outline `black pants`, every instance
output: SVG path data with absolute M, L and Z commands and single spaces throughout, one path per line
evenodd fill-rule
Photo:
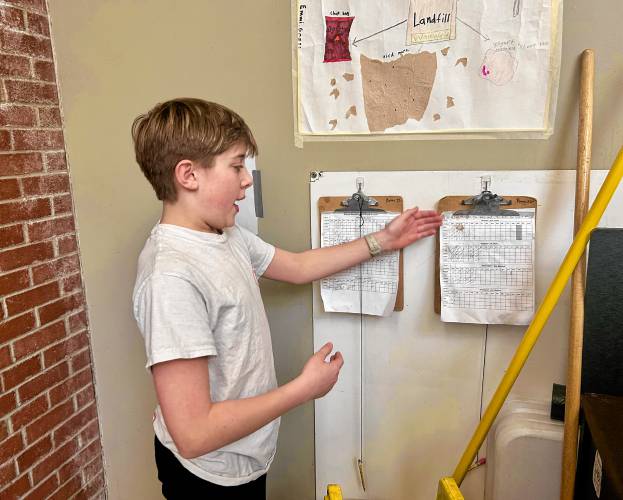
M 200 478 L 184 468 L 171 451 L 154 438 L 155 450 L 155 458 L 158 471 L 158 478 L 162 484 L 162 492 L 164 497 L 169 500 L 192 500 L 196 499 L 207 500 L 266 500 L 266 474 L 253 481 L 237 486 L 223 486 L 212 483 Z

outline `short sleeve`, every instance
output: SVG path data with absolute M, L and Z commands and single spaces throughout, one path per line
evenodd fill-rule
M 248 230 L 240 226 L 236 226 L 240 233 L 249 253 L 251 264 L 256 276 L 260 277 L 266 270 L 270 264 L 275 254 L 275 247 L 272 245 L 266 242 Z
M 147 360 L 147 368 L 157 363 L 177 359 L 187 359 L 217 354 L 214 337 L 209 324 L 206 304 L 199 290 L 186 279 L 174 275 L 156 274 L 148 277 L 134 299 L 134 315 L 145 341 Z

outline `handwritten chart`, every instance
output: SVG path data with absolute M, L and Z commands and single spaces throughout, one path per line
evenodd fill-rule
M 444 212 L 444 221 L 440 231 L 440 252 L 441 316 L 443 321 L 495 324 L 529 324 L 534 311 L 534 209 L 525 209 L 517 216 L 455 216 L 453 212 Z

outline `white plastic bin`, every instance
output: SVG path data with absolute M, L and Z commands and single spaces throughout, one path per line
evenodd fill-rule
M 485 488 L 485 500 L 559 500 L 560 491 L 563 431 L 563 422 L 551 420 L 549 414 L 549 403 L 532 401 L 514 400 L 507 403 L 497 419 L 489 435 L 487 445 L 487 458 Z

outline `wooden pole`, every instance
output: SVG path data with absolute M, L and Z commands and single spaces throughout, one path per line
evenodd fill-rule
M 584 298 L 586 271 L 586 253 L 580 259 L 572 275 L 570 329 L 568 347 L 568 359 L 562 465 L 561 492 L 560 500 L 573 500 L 577 460 L 578 432 L 579 420 L 581 372 L 584 317 Z M 577 160 L 574 229 L 575 236 L 587 212 L 589 193 L 592 134 L 593 104 L 594 52 L 588 48 L 582 53 L 581 64 Z

